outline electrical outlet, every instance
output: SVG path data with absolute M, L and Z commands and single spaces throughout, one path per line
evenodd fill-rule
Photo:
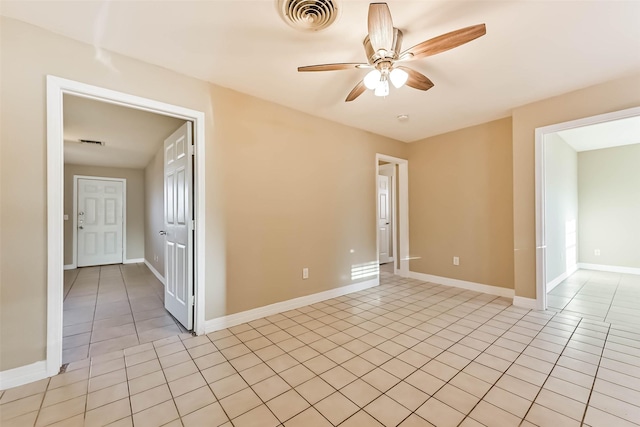
M 600 249 L 595 249 L 594 252 L 595 256 L 600 256 L 601 254 Z
M 453 265 L 458 266 L 459 266 L 460 261 L 458 256 L 454 256 L 453 259 Z
M 309 277 L 309 269 L 307 268 L 303 268 L 302 273 L 302 278 L 304 279 L 308 279 Z

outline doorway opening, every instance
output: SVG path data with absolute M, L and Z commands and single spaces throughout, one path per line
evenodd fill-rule
M 611 250 L 601 256 L 602 247 L 640 247 L 640 233 L 635 220 L 628 221 L 623 225 L 623 217 L 630 215 L 628 202 L 638 190 L 639 178 L 626 179 L 622 177 L 624 168 L 613 164 L 610 158 L 629 158 L 620 150 L 640 150 L 637 130 L 625 138 L 623 128 L 631 126 L 640 127 L 640 107 L 538 128 L 535 133 L 536 165 L 535 174 L 536 192 L 536 309 L 566 311 L 596 319 L 611 321 L 608 316 L 615 313 L 615 298 L 624 294 L 623 288 L 632 282 L 640 283 L 640 277 L 628 276 L 640 274 L 640 258 L 631 259 L 633 253 L 640 253 L 637 249 L 624 251 Z M 629 182 L 635 182 L 636 189 L 625 196 L 617 190 Z M 634 174 L 637 167 L 626 167 L 624 174 Z M 610 200 L 612 193 L 620 193 L 617 200 Z M 618 274 L 615 278 L 602 272 Z M 612 211 L 617 211 L 618 215 L 611 216 Z M 609 179 L 617 175 L 622 179 Z M 608 173 L 604 168 L 612 168 Z
M 204 294 L 205 274 L 204 263 L 194 261 L 205 258 L 204 172 L 205 153 L 204 132 L 204 113 L 181 107 L 56 77 L 47 75 L 47 152 L 48 260 L 47 375 L 55 375 L 62 364 L 64 276 L 63 268 L 65 264 L 64 225 L 71 222 L 64 220 L 69 211 L 64 209 L 63 195 L 70 190 L 65 189 L 65 169 L 64 98 L 70 96 L 87 100 L 98 101 L 102 104 L 129 108 L 138 112 L 142 111 L 176 119 L 182 122 L 192 123 L 193 149 L 193 178 L 189 186 L 190 198 L 193 202 L 193 221 L 188 221 L 194 243 L 193 250 L 194 269 L 188 269 L 192 272 L 193 296 L 189 303 L 193 305 L 193 329 L 196 334 L 204 334 Z M 127 261 L 146 269 L 144 263 L 145 253 L 135 255 L 133 251 L 123 250 L 128 258 L 123 259 L 122 269 L 128 268 Z M 131 249 L 133 238 L 128 238 L 127 249 Z M 113 274 L 112 269 L 107 268 L 109 275 Z M 159 154 L 164 154 L 162 147 Z M 144 241 L 141 246 L 144 252 Z M 197 220 L 198 227 L 194 229 Z
M 376 153 L 376 246 L 378 262 L 381 270 L 405 277 L 409 277 L 408 189 L 408 160 Z

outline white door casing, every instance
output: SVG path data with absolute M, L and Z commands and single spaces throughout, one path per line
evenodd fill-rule
M 393 255 L 396 260 L 394 270 L 396 274 L 402 277 L 409 277 L 409 262 L 411 258 L 409 254 L 409 218 L 408 209 L 409 205 L 408 182 L 408 160 L 383 154 L 377 153 L 375 157 L 375 185 L 377 191 L 378 183 L 378 178 L 381 169 L 380 162 L 390 163 L 395 170 L 393 175 L 396 181 L 395 188 L 398 191 L 392 191 L 392 197 L 398 201 L 393 203 L 398 206 L 393 213 L 394 217 L 392 222 L 395 224 L 394 236 L 392 240 L 394 245 Z M 376 238 L 376 253 L 381 252 L 378 247 L 380 238 Z M 375 224 L 377 233 L 379 228 L 377 215 Z M 376 190 L 376 204 L 378 199 Z
M 123 208 L 125 183 L 121 180 L 77 178 L 77 211 L 76 216 L 77 238 L 77 267 L 123 263 Z
M 206 190 L 205 169 L 207 149 L 206 145 L 205 112 L 162 102 L 51 75 L 46 75 L 47 95 L 47 238 L 47 328 L 46 361 L 35 362 L 41 367 L 27 376 L 23 375 L 3 382 L 3 386 L 10 388 L 29 382 L 58 374 L 62 363 L 63 311 L 64 219 L 63 198 L 64 178 L 63 167 L 64 161 L 63 148 L 64 144 L 63 131 L 63 95 L 69 94 L 188 120 L 194 122 L 194 135 L 195 151 L 197 151 L 194 183 L 195 191 L 195 219 L 199 222 L 195 234 L 195 252 L 200 259 L 207 259 L 207 248 L 205 244 L 205 238 L 207 230 L 205 210 Z M 205 282 L 217 289 L 223 288 L 224 284 L 222 280 L 215 277 L 208 282 L 204 262 L 195 262 L 195 284 L 196 292 L 194 330 L 198 335 L 205 334 Z
M 165 308 L 188 330 L 193 329 L 193 203 L 192 180 L 193 147 L 192 142 L 192 122 L 187 122 L 164 141 L 164 230 L 159 231 L 165 235 L 165 293 L 164 300 Z
M 390 206 L 390 193 L 389 189 L 391 180 L 389 176 L 378 175 L 378 213 L 379 263 L 385 263 L 390 261 L 389 251 L 390 243 L 390 231 L 391 227 Z

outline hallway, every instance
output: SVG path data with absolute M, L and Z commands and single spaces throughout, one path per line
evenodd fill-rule
M 162 284 L 145 265 L 141 264 L 114 265 L 66 270 L 64 278 L 63 349 L 63 363 L 68 363 L 157 340 L 185 332 L 184 328 L 163 308 L 164 289 Z

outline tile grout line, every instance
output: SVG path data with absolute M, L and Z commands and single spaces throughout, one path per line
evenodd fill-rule
M 524 421 L 528 414 L 535 403 L 536 400 L 551 375 L 551 374 L 557 365 L 558 362 L 562 356 L 572 338 L 576 332 L 580 327 L 582 323 L 585 319 L 581 318 L 568 338 L 567 341 L 563 347 L 562 352 L 560 352 L 558 357 L 553 367 L 545 379 L 544 383 L 540 387 L 523 418 Z M 583 420 L 587 409 L 588 403 L 587 403 L 584 410 L 583 415 Z M 539 405 L 544 407 L 551 411 L 558 412 L 543 405 L 539 404 Z M 568 418 L 573 419 L 573 418 L 565 414 L 560 414 Z M 562 396 L 572 399 L 568 396 Z M 595 381 L 595 374 L 594 376 L 594 383 Z M 575 372 L 583 373 L 579 371 Z M 569 358 L 571 357 L 565 356 Z M 604 342 L 603 345 L 604 347 Z M 584 362 L 587 363 L 589 362 Z M 566 368 L 569 369 L 571 368 Z
M 138 343 L 139 346 L 140 344 L 140 339 L 138 330 L 138 326 L 136 323 L 133 312 L 133 309 L 131 305 L 131 300 L 129 296 L 127 282 L 126 284 L 126 280 L 122 271 L 122 267 L 118 266 L 119 271 L 123 282 L 123 286 L 124 286 L 128 304 L 134 326 L 134 328 L 136 332 L 136 336 Z
M 98 304 L 98 300 L 100 293 L 100 285 L 102 273 L 102 267 L 99 267 L 98 272 L 98 283 L 96 294 L 96 303 L 94 307 L 93 313 L 93 317 L 91 322 L 91 330 L 89 339 L 89 343 L 87 347 L 87 358 L 90 359 L 89 372 L 89 377 L 91 377 L 91 352 L 92 340 L 94 331 L 94 327 L 96 319 L 95 319 L 97 311 Z
M 607 329 L 607 333 L 604 339 L 602 350 L 599 358 L 598 363 L 592 384 L 590 389 L 589 394 L 587 401 L 585 405 L 585 409 L 581 421 L 581 425 L 584 425 L 586 416 L 594 389 L 596 382 L 598 378 L 598 373 L 602 359 L 604 356 L 604 350 L 605 350 L 611 328 L 611 324 L 610 323 Z M 615 414 L 610 414 L 617 417 L 619 416 Z M 602 411 L 605 412 L 609 413 L 606 411 Z M 623 417 L 618 417 L 621 418 Z
M 615 289 L 610 301 L 609 306 L 606 313 L 604 317 L 605 320 L 605 322 L 613 305 L 613 302 L 617 293 L 618 289 L 620 285 L 621 278 L 619 275 L 618 281 L 616 285 L 616 289 Z M 607 335 L 608 337 L 608 332 Z

